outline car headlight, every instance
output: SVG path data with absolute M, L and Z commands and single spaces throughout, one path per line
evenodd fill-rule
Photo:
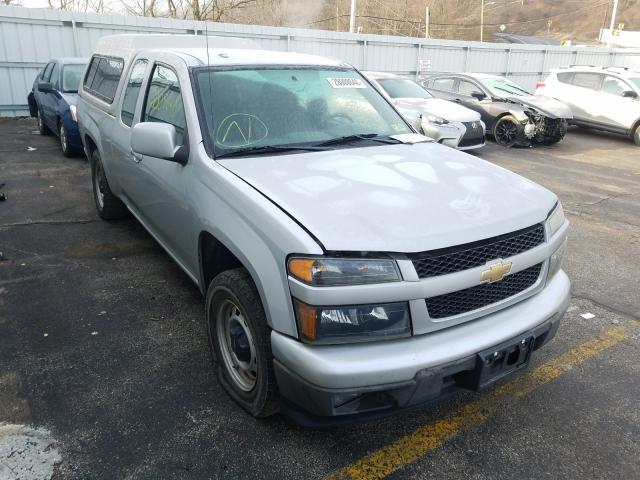
M 558 201 L 557 205 L 547 219 L 547 229 L 550 238 L 561 228 L 565 221 L 565 217 L 563 209 L 562 204 Z
M 75 105 L 71 105 L 70 108 L 70 112 L 72 120 L 77 123 L 77 110 Z
M 565 238 L 562 243 L 560 247 L 552 254 L 549 261 L 548 278 L 551 278 L 560 270 L 566 249 L 567 243 L 567 238 Z
M 424 121 L 438 125 L 441 125 L 449 123 L 448 120 L 438 116 L 426 113 L 422 117 L 423 121 Z
M 407 337 L 411 335 L 409 306 L 408 302 L 344 306 L 328 306 L 315 307 L 294 299 L 294 304 L 301 340 L 306 343 L 323 344 L 330 344 L 371 341 Z
M 296 257 L 289 259 L 287 267 L 289 275 L 309 285 L 318 286 L 353 285 L 400 281 L 400 275 L 395 261 L 391 259 L 356 259 Z

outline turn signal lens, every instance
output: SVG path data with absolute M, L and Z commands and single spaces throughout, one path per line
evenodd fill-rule
M 297 317 L 302 336 L 307 340 L 314 341 L 317 336 L 317 309 L 302 302 L 296 301 L 295 304 Z
M 313 270 L 315 259 L 303 258 L 294 258 L 289 261 L 288 266 L 289 274 L 299 279 L 308 283 L 311 283 L 313 279 Z

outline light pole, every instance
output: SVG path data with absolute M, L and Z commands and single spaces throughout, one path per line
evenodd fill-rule
M 613 2 L 613 6 L 611 20 L 609 34 L 609 38 L 608 45 L 609 49 L 612 45 L 613 41 L 613 34 L 617 12 L 618 4 L 618 0 L 614 0 Z
M 356 4 L 356 0 L 351 0 L 350 16 L 350 20 L 349 31 L 352 33 L 356 32 L 355 31 L 355 23 L 356 11 L 357 7 Z
M 481 9 L 480 30 L 480 40 L 482 43 L 483 39 L 484 19 L 484 14 L 485 0 L 481 0 Z M 493 1 L 491 2 L 486 3 L 486 5 L 493 5 L 496 3 Z

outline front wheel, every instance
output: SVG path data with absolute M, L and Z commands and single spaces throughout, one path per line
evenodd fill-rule
M 520 126 L 516 118 L 511 115 L 505 115 L 498 120 L 495 125 L 493 134 L 496 142 L 500 145 L 506 147 L 511 147 L 516 144 L 520 131 Z
M 68 133 L 64 123 L 60 122 L 59 131 L 59 139 L 62 152 L 65 157 L 73 157 L 76 153 L 74 149 L 69 144 Z
M 226 391 L 241 407 L 255 417 L 264 417 L 277 413 L 279 404 L 270 341 L 270 331 L 258 292 L 248 272 L 243 268 L 225 271 L 214 278 L 208 289 L 206 303 L 206 313 L 207 329 L 210 349 L 219 380 Z
M 633 133 L 633 138 L 635 145 L 640 146 L 640 122 L 636 127 Z

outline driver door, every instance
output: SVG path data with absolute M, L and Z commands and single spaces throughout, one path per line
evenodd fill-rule
M 458 103 L 470 109 L 478 112 L 481 116 L 481 118 L 488 128 L 493 124 L 493 117 L 488 110 L 488 107 L 492 104 L 492 100 L 487 97 L 481 100 L 471 95 L 475 93 L 486 95 L 480 85 L 468 80 L 458 79 L 456 90 L 457 92 L 456 99 Z

